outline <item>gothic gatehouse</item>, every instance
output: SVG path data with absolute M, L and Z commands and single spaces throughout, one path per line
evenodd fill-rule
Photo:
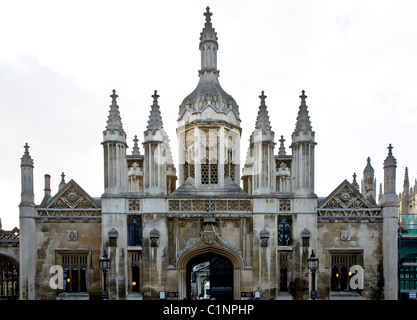
M 134 135 L 132 152 L 127 153 L 127 135 L 122 126 L 123 106 L 118 106 L 116 90 L 111 93 L 108 119 L 103 132 L 104 192 L 99 198 L 92 196 L 72 179 L 67 182 L 63 173 L 57 194 L 52 194 L 50 183 L 51 177 L 46 173 L 43 201 L 35 205 L 33 181 L 34 161 L 26 144 L 21 163 L 21 177 L 20 228 L 11 232 L 0 230 L 0 271 L 11 276 L 0 278 L 0 295 L 22 299 L 101 299 L 105 281 L 109 299 L 242 299 L 309 299 L 313 296 L 323 299 L 398 299 L 397 260 L 398 207 L 395 184 L 396 161 L 390 144 L 384 165 L 383 185 L 377 195 L 374 171 L 368 158 L 360 187 L 354 174 L 352 182 L 345 180 L 327 197 L 318 197 L 314 191 L 316 142 L 304 89 L 295 100 L 294 110 L 299 112 L 287 147 L 283 136 L 279 136 L 278 145 L 268 113 L 266 92 L 261 92 L 258 112 L 245 159 L 241 162 L 240 140 L 242 131 L 238 102 L 220 86 L 217 62 L 218 38 L 211 20 L 212 13 L 207 7 L 204 26 L 200 36 L 201 67 L 197 87 L 180 103 L 177 124 L 178 162 L 174 164 L 171 141 L 164 129 L 158 91 L 151 93 L 149 119 L 142 137 Z M 54 288 L 50 284 L 52 266 L 62 266 L 62 287 Z M 109 268 L 104 277 L 99 265 L 104 253 L 109 260 Z M 309 268 L 309 260 L 314 254 L 319 261 L 319 268 L 313 273 Z M 359 275 L 364 277 L 351 285 L 351 280 Z

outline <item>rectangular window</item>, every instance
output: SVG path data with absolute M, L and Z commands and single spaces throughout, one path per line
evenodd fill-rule
M 129 246 L 142 246 L 142 228 L 141 217 L 139 216 L 129 216 L 128 219 L 128 240 Z
M 64 272 L 64 291 L 69 292 L 87 292 L 87 254 L 62 254 L 62 265 Z
M 352 275 L 350 272 L 350 268 L 354 265 L 362 265 L 362 252 L 354 251 L 350 252 L 350 251 L 339 252 L 335 251 L 330 253 L 331 265 L 331 290 L 337 292 L 344 292 L 351 291 L 349 284 L 350 278 Z

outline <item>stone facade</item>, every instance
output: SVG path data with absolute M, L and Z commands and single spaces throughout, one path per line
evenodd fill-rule
M 259 110 L 244 165 L 240 167 L 240 120 L 238 103 L 219 85 L 217 63 L 218 38 L 211 21 L 211 13 L 207 7 L 205 24 L 200 38 L 201 66 L 197 88 L 180 104 L 177 130 L 179 161 L 177 169 L 172 160 L 169 137 L 164 131 L 158 93 L 154 92 L 148 124 L 143 137 L 144 155 L 140 152 L 136 135 L 132 155 L 126 155 L 126 139 L 116 93 L 113 89 L 107 124 L 103 133 L 104 191 L 100 198 L 93 198 L 74 181 L 65 182 L 63 174 L 58 194 L 51 196 L 49 175 L 45 175 L 45 196 L 39 205 L 34 204 L 33 183 L 33 161 L 26 145 L 22 163 L 22 200 L 20 206 L 20 299 L 100 299 L 103 288 L 103 276 L 98 263 L 104 251 L 111 260 L 106 280 L 109 299 L 159 299 L 162 291 L 167 299 L 194 298 L 194 267 L 202 264 L 210 276 L 211 297 L 222 299 L 249 299 L 255 297 L 262 299 L 309 299 L 314 286 L 320 299 L 396 299 L 396 242 L 398 211 L 395 195 L 395 176 L 396 164 L 391 145 L 384 166 L 384 192 L 380 194 L 380 203 L 375 202 L 375 179 L 369 158 L 364 171 L 361 192 L 355 176 L 353 182 L 344 181 L 326 198 L 317 197 L 314 190 L 315 133 L 312 128 L 305 91 L 301 92 L 299 110 L 290 144 L 292 154 L 287 154 L 282 135 L 278 153 L 275 155 L 275 135 L 269 119 L 265 93 L 261 92 Z M 63 266 L 64 289 L 51 289 L 50 282 L 52 265 Z M 352 289 L 349 284 L 354 274 L 350 274 L 352 266 L 359 266 L 364 270 L 363 287 Z M 320 262 L 313 287 L 313 277 L 307 265 L 313 250 Z

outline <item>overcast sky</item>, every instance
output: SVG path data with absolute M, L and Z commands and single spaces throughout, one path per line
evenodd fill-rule
M 6 1 L 1 1 L 0 38 L 0 106 L 1 116 L 0 217 L 5 230 L 18 226 L 20 194 L 20 161 L 27 141 L 34 164 L 35 201 L 38 205 L 43 198 L 44 174 L 51 174 L 52 195 L 57 192 L 61 173 L 65 173 L 66 182 L 73 178 L 90 196 L 99 197 L 103 192 L 103 150 L 101 144 L 111 101 L 110 94 L 116 88 L 124 130 L 127 134 L 130 154 L 135 134 L 142 144 L 154 90 L 158 91 L 164 127 L 170 138 L 174 159 L 177 163 L 176 123 L 180 103 L 197 85 L 200 66 L 199 37 L 204 24 L 204 14 L 207 4 L 211 8 L 213 25 L 218 35 L 218 66 L 221 86 L 238 102 L 242 123 L 241 162 L 245 161 L 249 136 L 254 128 L 261 91 L 265 91 L 267 105 L 276 143 L 283 134 L 288 154 L 299 106 L 301 90 L 306 91 L 309 114 L 316 135 L 315 190 L 318 196 L 325 197 L 345 179 L 351 182 L 353 173 L 357 172 L 359 184 L 368 155 L 374 168 L 378 185 L 383 182 L 383 162 L 391 142 L 397 162 L 397 192 L 402 192 L 405 167 L 408 165 L 411 187 L 417 177 L 417 100 L 416 96 L 417 52 L 417 1 L 321 1 L 233 0 L 71 1 Z

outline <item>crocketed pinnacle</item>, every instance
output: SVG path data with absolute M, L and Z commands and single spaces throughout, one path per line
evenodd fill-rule
M 403 187 L 404 193 L 409 192 L 409 182 L 408 167 L 406 167 L 405 170 L 404 182 Z
M 374 175 L 374 169 L 371 164 L 371 160 L 369 156 L 367 159 L 367 164 L 365 168 L 364 169 L 363 174 L 366 175 Z
M 264 134 L 273 134 L 272 129 L 270 123 L 269 117 L 266 104 L 265 105 L 265 100 L 267 96 L 264 95 L 264 91 L 262 91 L 261 95 L 258 97 L 261 99 L 261 103 L 259 107 L 258 113 L 255 126 L 255 129 L 259 129 L 262 130 Z
M 118 131 L 124 135 L 125 135 L 120 115 L 119 108 L 117 104 L 117 100 L 115 99 L 119 96 L 116 94 L 116 90 L 112 90 L 112 95 L 109 96 L 112 98 L 112 102 L 110 106 L 110 109 L 108 118 L 107 123 L 106 130 L 113 132 L 117 130 Z
M 163 129 L 163 124 L 159 104 L 158 106 L 158 101 L 159 95 L 157 94 L 157 90 L 155 90 L 153 95 L 152 96 L 154 100 L 153 99 L 153 104 L 152 104 L 150 113 L 147 127 L 147 131 L 150 131 L 154 134 L 156 130 L 160 130 Z
M 217 39 L 217 34 L 214 29 L 211 22 L 211 18 L 212 14 L 209 7 L 207 7 L 205 12 L 204 14 L 206 18 L 205 25 L 200 35 L 200 44 L 201 44 L 208 41 L 217 43 L 218 37 Z
M 140 150 L 138 144 L 139 139 L 138 141 L 137 136 L 137 135 L 135 135 L 133 141 L 134 141 L 134 145 L 132 151 L 132 155 L 140 155 Z
M 281 135 L 281 137 L 279 141 L 280 141 L 280 145 L 278 153 L 279 156 L 285 156 L 286 154 L 286 150 L 284 145 L 285 139 L 284 140 L 283 135 Z
M 301 105 L 300 105 L 298 114 L 297 118 L 296 127 L 294 133 L 296 135 L 298 135 L 301 131 L 305 134 L 308 132 L 312 132 L 312 128 L 307 108 L 306 101 L 307 95 L 306 97 L 305 92 L 306 91 L 302 90 L 302 95 L 298 96 L 301 98 Z

